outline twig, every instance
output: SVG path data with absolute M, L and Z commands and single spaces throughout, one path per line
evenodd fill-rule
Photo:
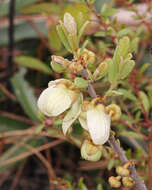
M 116 142 L 116 139 L 114 137 L 110 137 L 108 141 L 111 146 L 114 150 L 115 152 L 119 157 L 123 163 L 125 163 L 129 161 L 119 146 Z M 130 169 L 131 174 L 130 175 L 132 178 L 136 183 L 136 187 L 140 190 L 147 190 L 146 186 L 145 186 L 144 182 L 141 181 L 138 174 L 137 173 L 134 165 L 132 164 L 129 169 Z M 91 97 L 93 98 L 97 97 L 97 96 L 93 87 L 90 83 L 89 85 L 88 92 Z M 86 69 L 84 69 L 82 73 L 82 76 L 86 78 L 88 78 Z
M 26 158 L 36 153 L 32 150 L 28 152 L 26 152 L 24 153 L 9 159 L 4 161 L 3 163 L 1 160 L 0 165 L 0 167 L 5 166 L 12 163 L 19 161 L 22 159 Z M 53 147 L 64 142 L 64 140 L 55 140 L 55 141 L 48 143 L 37 148 L 34 148 L 39 152 L 46 149 Z
M 26 144 L 25 147 L 26 147 L 32 151 L 33 153 L 37 155 L 37 156 L 41 161 L 44 165 L 48 171 L 48 174 L 50 186 L 50 190 L 54 190 L 54 186 L 52 182 L 55 176 L 52 176 L 52 169 L 51 165 L 45 157 L 36 149 L 31 146 Z
M 25 164 L 26 163 L 22 164 L 19 168 L 16 173 L 13 181 L 11 185 L 9 190 L 15 190 L 15 188 L 16 188 L 20 178 L 23 173 L 22 174 Z

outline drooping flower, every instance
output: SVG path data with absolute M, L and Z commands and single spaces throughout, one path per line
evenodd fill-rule
M 110 133 L 110 125 L 111 121 L 109 115 L 108 116 L 105 112 L 105 107 L 101 104 L 94 105 L 88 104 L 88 106 L 86 102 L 85 102 L 82 107 L 82 110 L 80 114 L 79 119 L 80 123 L 84 129 L 88 131 L 94 144 L 98 145 L 102 145 L 103 144 L 108 140 Z
M 43 113 L 47 116 L 51 117 L 60 115 L 62 113 L 71 107 L 71 106 L 77 99 L 80 93 L 79 92 L 71 81 L 64 79 L 60 79 L 58 80 L 57 80 L 49 82 L 48 88 L 43 91 L 40 96 L 38 100 L 38 107 L 42 113 Z

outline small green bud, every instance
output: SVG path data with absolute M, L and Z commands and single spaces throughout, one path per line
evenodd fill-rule
M 82 158 L 84 158 L 86 160 L 95 162 L 99 160 L 101 158 L 102 152 L 102 146 L 98 146 L 93 144 L 93 143 L 88 140 L 85 140 L 82 145 L 81 148 L 81 154 Z
M 119 188 L 121 186 L 121 182 L 120 181 L 121 177 L 119 176 L 116 177 L 112 176 L 111 176 L 108 181 L 109 181 L 110 186 L 114 188 Z
M 51 61 L 51 66 L 54 71 L 58 73 L 63 73 L 65 70 L 65 68 L 61 65 L 53 61 Z
M 70 60 L 69 62 L 68 60 L 63 58 L 64 57 L 58 56 L 54 56 L 54 55 L 50 58 L 52 58 L 51 65 L 52 69 L 56 72 L 59 73 L 63 73 L 69 65 L 70 64 Z
M 80 88 L 84 89 L 88 87 L 88 81 L 80 77 L 76 77 L 74 81 L 75 84 Z
M 123 177 L 122 180 L 123 185 L 126 187 L 131 188 L 135 185 L 135 181 L 130 177 Z

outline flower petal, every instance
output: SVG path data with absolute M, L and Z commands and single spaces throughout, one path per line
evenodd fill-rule
M 110 117 L 101 110 L 99 112 L 99 109 L 92 109 L 87 111 L 87 123 L 89 131 L 89 132 L 94 143 L 94 144 L 98 145 L 102 145 L 103 144 L 108 140 L 110 132 Z
M 87 120 L 86 122 L 86 117 L 82 117 L 82 113 L 81 113 L 78 119 L 79 119 L 79 121 L 82 127 L 83 128 L 88 131 Z
M 81 104 L 83 99 L 82 94 L 80 94 L 76 101 L 74 103 L 71 108 L 66 115 L 63 120 L 62 127 L 64 135 L 68 132 L 67 131 L 73 122 L 76 120 L 80 113 L 81 109 Z
M 67 90 L 63 88 L 58 88 L 50 86 L 50 87 L 44 90 L 40 96 L 38 102 L 38 106 L 39 108 L 45 115 L 50 116 L 57 116 L 64 112 L 65 110 L 69 108 L 72 102 L 70 98 Z

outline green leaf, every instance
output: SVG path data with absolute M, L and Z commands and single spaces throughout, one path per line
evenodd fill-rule
M 97 187 L 97 189 L 95 190 L 103 190 L 103 188 L 102 184 L 98 184 Z
M 37 70 L 41 71 L 47 74 L 52 74 L 52 71 L 50 69 L 45 63 L 38 59 L 30 56 L 18 56 L 15 58 L 15 62 L 26 67 Z
M 61 65 L 60 64 L 53 61 L 51 61 L 51 66 L 54 71 L 58 73 L 61 73 L 65 71 L 65 68 Z
M 130 45 L 130 39 L 126 36 L 124 37 L 121 39 L 120 39 L 115 51 L 114 54 L 113 60 L 115 64 L 119 64 L 120 62 L 120 58 L 121 56 L 124 60 L 126 56 L 127 56 Z
M 127 36 L 123 37 L 122 39 L 120 39 L 118 44 L 114 53 L 113 60 L 113 62 L 110 67 L 108 72 L 108 76 L 110 83 L 112 83 L 117 80 L 118 76 L 119 78 L 118 72 L 119 74 L 119 67 L 121 60 L 121 59 L 125 59 L 128 54 L 129 46 L 130 48 L 130 41 L 128 37 Z
M 115 164 L 114 159 L 110 159 L 107 166 L 107 169 L 110 170 L 113 168 Z
M 55 13 L 55 14 L 60 12 L 60 8 L 58 4 L 54 3 L 44 2 L 42 3 L 36 4 L 29 6 L 31 7 L 27 7 L 23 9 L 22 8 L 22 13 L 27 14 L 32 14 L 45 13 L 49 15 L 53 13 Z
M 80 178 L 78 184 L 78 186 L 79 190 L 88 190 L 88 189 L 84 183 L 83 182 L 83 178 Z
M 22 69 L 11 78 L 11 83 L 12 85 L 16 96 L 23 109 L 28 116 L 35 121 L 37 122 L 41 121 L 38 118 L 38 112 L 36 100 L 33 89 L 29 86 L 28 82 L 24 79 L 25 71 L 26 70 L 22 68 Z
M 120 135 L 128 137 L 132 137 L 138 139 L 144 139 L 142 138 L 144 137 L 139 134 L 132 131 L 128 131 L 125 130 L 121 131 Z
M 29 124 L 13 119 L 10 118 L 6 116 L 2 116 L 1 114 L 0 119 L 0 132 L 15 130 L 23 130 L 28 128 L 29 126 Z
M 15 3 L 15 9 L 18 10 L 22 9 L 22 8 L 30 5 L 36 2 L 38 2 L 41 0 L 24 0 L 26 1 L 22 0 L 23 1 L 19 0 L 16 0 Z M 0 16 L 6 16 L 9 12 L 9 6 L 10 2 L 8 1 L 2 1 L 4 2 L 0 2 Z
M 48 36 L 49 44 L 52 49 L 56 51 L 60 51 L 62 47 L 62 44 L 56 31 L 56 26 L 51 26 L 48 32 Z
M 129 28 L 125 28 L 121 30 L 117 33 L 117 37 L 120 38 L 127 35 L 132 34 L 133 34 L 133 31 Z
M 149 112 L 150 106 L 149 100 L 147 95 L 144 93 L 146 92 L 140 91 L 139 94 L 141 100 L 146 111 Z
M 89 25 L 91 23 L 87 20 L 82 26 L 80 29 L 78 36 L 78 42 L 79 42 L 83 34 Z
M 39 134 L 43 129 L 43 128 L 46 126 L 42 124 L 42 125 L 37 126 L 36 131 L 35 129 L 35 134 Z
M 82 46 L 80 50 L 80 55 L 86 47 L 89 41 L 87 40 L 86 39 Z
M 117 13 L 117 9 L 116 9 L 109 7 L 110 6 L 106 3 L 104 3 L 100 11 L 101 18 L 104 17 L 112 16 L 113 14 Z
M 120 71 L 119 76 L 120 74 L 120 79 L 125 79 L 129 74 L 132 70 L 135 64 L 136 63 L 132 60 L 129 60 L 129 61 L 122 63 L 122 65 L 120 67 Z
M 80 77 L 76 77 L 74 80 L 74 82 L 79 88 L 83 88 L 84 89 L 88 87 L 88 81 L 87 81 L 84 79 Z
M 63 30 L 61 25 L 58 25 L 57 27 L 57 31 L 60 38 L 62 42 L 66 49 L 70 52 L 72 52 L 72 50 L 67 38 Z
M 138 51 L 140 39 L 139 37 L 135 37 L 135 38 L 131 40 L 130 44 L 130 48 L 129 51 L 132 52 L 137 53 Z
M 63 15 L 67 12 L 71 14 L 74 18 L 77 24 L 77 30 L 79 35 L 80 30 L 86 21 L 90 19 L 91 12 L 87 6 L 83 3 L 75 3 L 73 7 L 73 5 L 70 5 L 66 6 L 64 10 L 63 11 L 62 15 Z
M 96 32 L 94 36 L 97 37 L 105 37 L 106 35 L 107 34 L 103 31 L 98 31 L 100 32 Z
M 149 63 L 144 63 L 139 69 L 139 73 L 140 75 L 144 73 L 151 64 Z
M 135 95 L 129 90 L 127 89 L 119 88 L 119 90 L 118 91 L 123 94 L 123 96 L 133 101 L 134 102 L 139 102 Z
M 8 155 L 8 157 L 4 160 L 8 160 L 15 157 L 25 153 L 25 152 L 29 152 L 32 150 L 30 150 L 26 147 L 23 145 L 20 146 L 16 149 L 14 149 L 14 146 L 16 145 L 13 145 L 7 149 L 1 156 L 0 160 L 2 163 L 1 158 L 2 160 L 4 155 L 4 158 L 6 153 L 7 155 L 8 151 L 12 152 L 12 153 Z M 42 144 L 42 140 L 38 139 L 31 139 L 29 140 L 23 144 L 27 144 L 33 147 L 34 148 L 40 146 Z M 4 171 L 3 170 L 17 166 L 17 164 L 21 161 L 26 160 L 24 159 L 20 159 L 20 160 L 12 162 L 11 164 L 8 164 L 4 166 L 0 167 L 0 171 Z

